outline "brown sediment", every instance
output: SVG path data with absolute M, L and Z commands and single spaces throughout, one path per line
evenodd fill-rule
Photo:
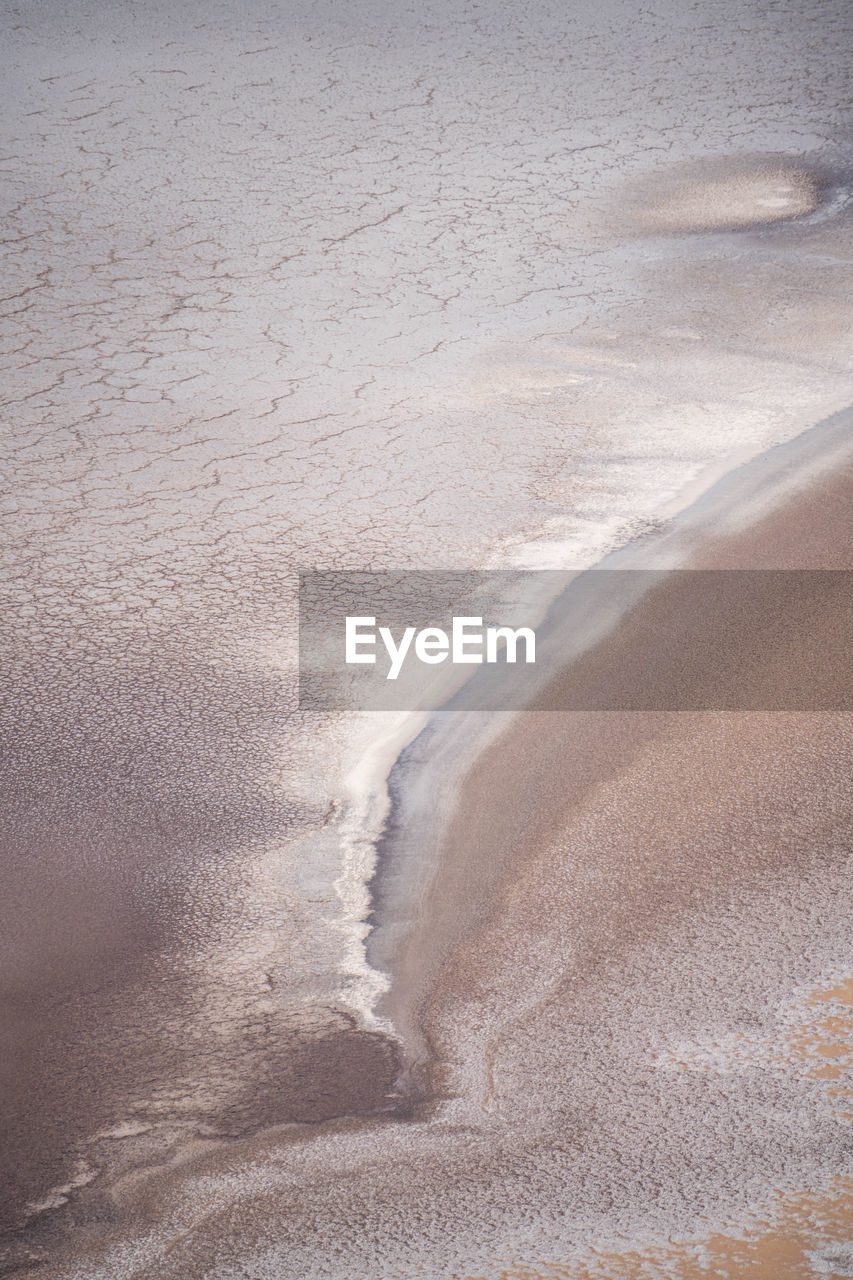
M 849 714 L 828 712 L 565 712 L 545 709 L 566 701 L 560 682 L 622 677 L 663 660 L 648 635 L 629 618 L 583 662 L 568 670 L 479 757 L 467 775 L 443 844 L 439 869 L 400 961 L 390 1004 L 420 1063 L 414 1069 L 440 1099 L 471 1088 L 483 1113 L 547 1115 L 542 1141 L 558 1143 L 579 1123 L 577 1073 L 588 1060 L 568 1033 L 611 1036 L 603 993 L 615 973 L 647 1001 L 662 984 L 646 957 L 656 950 L 688 978 L 692 955 L 675 939 L 693 936 L 701 954 L 705 918 L 723 904 L 744 903 L 742 922 L 733 925 L 731 955 L 766 927 L 752 895 L 773 899 L 775 881 L 786 883 L 841 864 L 853 837 L 850 788 L 853 754 Z M 769 1182 L 727 1226 L 696 1232 L 705 1193 L 696 1186 L 692 1232 L 659 1248 L 608 1246 L 606 1224 L 593 1260 L 538 1261 L 489 1273 L 507 1280 L 694 1280 L 713 1275 L 732 1280 L 799 1280 L 819 1274 L 850 1274 L 853 1257 L 836 1255 L 853 1237 L 853 1183 L 840 1177 L 823 1193 L 826 1172 L 819 1163 L 799 1195 Z M 775 1069 L 818 1085 L 841 1129 L 850 1122 L 853 988 L 849 978 L 811 991 L 783 1030 L 756 1032 L 736 990 L 709 1005 L 707 1039 L 672 1051 L 670 1062 L 696 1079 L 724 1070 L 739 1073 Z M 849 568 L 852 562 L 853 469 L 825 477 L 749 528 L 711 538 L 693 553 L 692 568 Z M 755 661 L 782 668 L 797 657 L 799 641 L 833 622 L 828 614 L 804 614 L 784 637 L 736 633 L 718 662 L 748 674 Z M 756 971 L 754 981 L 783 990 L 809 979 L 793 953 L 782 970 Z
M 7 1042 L 16 1055 L 5 1073 L 6 1131 L 4 1135 L 4 1164 L 0 1189 L 5 1217 L 0 1228 L 26 1227 L 35 1207 L 60 1208 L 73 1192 L 76 1217 L 87 1220 L 89 1195 L 73 1182 L 82 1169 L 81 1187 L 100 1175 L 160 1161 L 201 1133 L 209 1141 L 246 1135 L 278 1124 L 319 1125 L 340 1117 L 375 1114 L 389 1108 L 398 1067 L 396 1044 L 385 1035 L 360 1029 L 353 1017 L 330 1009 L 310 1027 L 284 1026 L 270 1019 L 269 1029 L 247 1028 L 245 1042 L 240 1048 L 248 1072 L 242 1087 L 224 1103 L 199 1096 L 194 1107 L 183 1107 L 169 1096 L 161 1107 L 139 1105 L 132 1094 L 125 1111 L 130 1122 L 114 1124 L 113 1078 L 148 1081 L 156 1070 L 180 1069 L 182 1062 L 169 1059 L 150 1022 L 130 1020 L 130 1027 L 118 1023 L 111 1001 L 117 993 L 108 988 L 102 1002 L 87 1001 L 85 1021 L 77 999 L 70 1008 L 30 1005 L 24 1026 L 7 1027 Z M 136 1052 L 136 1076 L 125 1056 Z M 211 1051 L 211 1075 L 219 1066 Z
M 666 965 L 690 988 L 694 961 L 721 984 L 681 1025 L 697 1022 L 703 1033 L 691 1043 L 673 1043 L 661 1059 L 696 1083 L 726 1074 L 746 1079 L 773 1072 L 818 1088 L 840 1136 L 852 1120 L 853 990 L 849 976 L 789 998 L 810 976 L 797 952 L 766 932 L 771 915 L 758 905 L 843 864 L 853 837 L 850 780 L 853 766 L 850 714 L 827 712 L 567 712 L 545 708 L 565 705 L 568 682 L 640 679 L 667 655 L 637 622 L 649 605 L 645 602 L 604 641 L 567 671 L 478 758 L 465 779 L 443 846 L 440 867 L 401 962 L 393 1000 L 421 1063 L 421 1073 L 441 1097 L 472 1089 L 483 1112 L 509 1116 L 517 1106 L 539 1123 L 541 1150 L 587 1124 L 580 1099 L 606 1117 L 611 1104 L 599 1087 L 588 1088 L 582 1075 L 596 1058 L 576 1037 L 616 1045 L 621 1029 L 607 1022 L 625 1006 L 607 994 L 613 983 L 652 1009 L 667 998 Z M 660 1246 L 613 1242 L 606 1212 L 599 1225 L 599 1243 L 584 1258 L 544 1259 L 486 1272 L 505 1280 L 695 1280 L 792 1280 L 853 1273 L 853 1180 L 835 1177 L 832 1158 L 815 1161 L 796 1193 L 772 1180 L 741 1198 L 740 1215 L 725 1219 L 704 1211 L 706 1191 L 699 1173 L 691 1199 L 671 1216 L 682 1225 Z M 853 564 L 853 468 L 823 478 L 750 527 L 712 537 L 694 548 L 690 567 L 706 569 L 847 569 Z M 749 674 L 756 661 L 783 672 L 807 639 L 834 625 L 831 607 L 802 615 L 784 636 L 735 630 L 716 664 Z M 752 983 L 767 986 L 770 1002 L 790 1000 L 790 1017 L 762 1022 L 732 977 L 738 954 L 753 968 Z M 747 1181 L 739 1133 L 761 1132 L 761 1120 L 748 1111 L 728 1116 L 734 1143 L 715 1152 Z M 727 919 L 719 965 L 708 955 L 707 922 L 719 909 Z M 627 1129 L 620 1158 L 632 1161 L 635 1120 L 630 1096 L 615 1107 Z M 633 1024 L 638 1057 L 655 1035 L 656 1015 Z M 781 1149 L 789 1154 L 812 1141 L 793 1127 Z M 813 899 L 814 932 L 821 933 L 825 898 Z M 649 1160 L 661 1161 L 660 1136 L 648 1131 Z M 710 1110 L 709 1124 L 725 1128 L 725 1110 Z M 774 959 L 761 968 L 762 931 Z M 651 1096 L 641 1087 L 635 1104 L 644 1112 Z M 786 1154 L 779 1154 L 777 1177 L 786 1182 Z M 696 1124 L 675 1112 L 667 1125 Z
M 767 874 L 787 863 L 832 845 L 850 817 L 844 767 L 850 748 L 848 717 L 830 712 L 779 712 L 556 711 L 586 679 L 600 687 L 654 676 L 663 651 L 642 625 L 643 604 L 609 637 L 565 670 L 476 761 L 466 776 L 445 838 L 438 871 L 420 907 L 418 922 L 399 957 L 388 1008 L 423 1055 L 422 1034 L 435 1050 L 433 1073 L 441 1062 L 440 1011 L 486 973 L 484 938 L 524 929 L 524 912 L 534 921 L 548 904 L 524 892 L 525 884 L 545 894 L 557 843 L 584 860 L 583 842 L 596 841 L 596 878 L 610 877 L 613 889 L 605 899 L 591 883 L 572 905 L 559 928 L 580 950 L 571 982 L 581 982 L 601 961 L 702 904 L 723 884 Z M 823 478 L 748 529 L 711 538 L 695 550 L 689 567 L 705 569 L 845 569 L 853 566 L 853 469 Z M 829 609 L 825 614 L 804 611 L 784 636 L 733 632 L 731 646 L 708 659 L 747 680 L 756 665 L 782 672 L 823 626 L 829 635 L 838 621 Z M 471 936 L 471 925 L 486 909 L 482 927 Z M 505 961 L 489 950 L 498 970 Z

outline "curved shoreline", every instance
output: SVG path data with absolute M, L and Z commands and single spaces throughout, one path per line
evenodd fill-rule
M 308 1139 L 349 1131 L 352 1122 L 367 1142 L 375 1127 L 427 1120 L 456 1090 L 433 1038 L 447 1001 L 446 974 L 439 973 L 449 954 L 461 944 L 469 951 L 489 929 L 492 899 L 504 892 L 505 873 L 517 851 L 509 847 L 507 858 L 461 860 L 438 906 L 442 936 L 429 939 L 413 937 L 429 896 L 444 876 L 440 861 L 474 772 L 482 764 L 480 781 L 495 786 L 486 756 L 495 748 L 494 739 L 524 722 L 517 714 L 452 716 L 449 708 L 430 717 L 427 727 L 399 754 L 388 781 L 392 801 L 372 883 L 374 926 L 368 940 L 368 960 L 373 966 L 390 969 L 395 982 L 380 1008 L 402 1040 L 406 1055 L 396 1094 L 371 1111 L 327 1118 L 315 1126 L 262 1125 L 253 1135 L 211 1142 L 200 1155 L 202 1164 L 222 1158 L 234 1147 L 248 1152 L 281 1134 L 300 1132 Z M 657 537 L 646 538 L 607 558 L 606 564 L 625 568 L 625 561 L 654 551 L 664 553 L 671 568 L 685 555 L 698 555 L 714 541 L 707 532 L 722 519 L 732 539 L 750 533 L 762 518 L 781 517 L 801 500 L 808 504 L 819 481 L 838 460 L 853 453 L 853 410 L 846 410 L 727 474 L 699 497 Z M 510 812 L 519 779 L 513 768 L 496 773 L 498 789 Z M 132 1174 L 142 1186 L 172 1176 L 157 1166 Z M 632 738 L 620 746 L 624 759 L 649 726 L 640 712 Z M 541 787 L 541 777 L 527 777 L 527 787 Z M 484 792 L 473 807 L 480 813 L 485 811 Z M 191 1142 L 187 1170 L 195 1164 Z M 498 826 L 507 826 L 496 810 Z
M 662 880 L 652 863 L 644 867 L 635 893 L 618 902 L 628 875 L 636 871 L 631 862 L 617 866 L 615 891 L 606 896 L 606 909 L 612 917 L 603 933 L 593 919 L 591 932 L 582 915 L 577 918 L 578 972 L 572 977 L 566 1050 L 571 1054 L 572 1072 L 585 1072 L 587 1035 L 597 1057 L 598 1076 L 573 1076 L 582 1104 L 572 1097 L 572 1077 L 564 1078 L 567 1069 L 561 1064 L 555 1075 L 553 1060 L 536 1081 L 537 1058 L 515 1064 L 507 1059 L 503 1039 L 531 1016 L 529 986 L 535 1000 L 546 1004 L 554 996 L 552 966 L 566 961 L 559 944 L 555 954 L 547 933 L 542 933 L 545 967 L 525 954 L 544 926 L 529 910 L 516 937 L 521 988 L 503 987 L 508 961 L 492 964 L 501 935 L 500 912 L 505 911 L 514 894 L 526 894 L 529 900 L 540 903 L 546 915 L 554 905 L 548 900 L 555 886 L 535 883 L 537 851 L 515 848 L 512 822 L 529 833 L 529 816 L 517 803 L 525 790 L 547 801 L 536 810 L 539 824 L 533 843 L 545 849 L 553 833 L 560 830 L 566 800 L 566 788 L 559 778 L 557 790 L 542 796 L 542 774 L 534 767 L 522 778 L 506 750 L 506 742 L 494 742 L 487 721 L 505 737 L 526 732 L 542 763 L 553 768 L 561 763 L 552 738 L 524 717 L 506 716 L 495 726 L 495 717 L 435 714 L 430 721 L 430 727 L 401 755 L 391 780 L 397 823 L 404 817 L 411 823 L 414 814 L 435 818 L 436 800 L 433 781 L 445 787 L 441 803 L 447 805 L 446 822 L 423 828 L 431 840 L 429 852 L 446 857 L 441 873 L 423 885 L 420 897 L 412 893 L 412 873 L 424 842 L 410 841 L 409 862 L 401 868 L 392 860 L 409 831 L 404 825 L 387 831 L 378 871 L 386 876 L 385 884 L 391 891 L 385 903 L 376 905 L 387 914 L 371 937 L 382 942 L 397 967 L 387 1010 L 398 1032 L 402 1032 L 409 1058 L 400 1081 L 400 1093 L 388 1107 L 360 1118 L 337 1117 L 313 1127 L 275 1124 L 250 1136 L 206 1144 L 203 1150 L 191 1143 L 173 1165 L 135 1170 L 124 1187 L 120 1178 L 117 1188 L 115 1229 L 120 1233 L 128 1222 L 147 1221 L 152 1202 L 165 1217 L 166 1240 L 173 1229 L 167 1209 L 180 1184 L 180 1195 L 192 1203 L 195 1181 L 214 1183 L 220 1171 L 230 1171 L 236 1150 L 244 1163 L 267 1158 L 266 1175 L 270 1182 L 265 1192 L 252 1189 L 259 1196 L 259 1212 L 264 1215 L 267 1195 L 283 1201 L 274 1212 L 287 1224 L 288 1240 L 297 1238 L 301 1213 L 315 1214 L 315 1203 L 326 1203 L 327 1183 L 334 1201 L 341 1195 L 346 1200 L 352 1162 L 374 1157 L 383 1170 L 392 1152 L 387 1194 L 389 1207 L 401 1192 L 396 1180 L 410 1168 L 412 1143 L 422 1143 L 421 1158 L 448 1183 L 450 1199 L 455 1200 L 452 1171 L 459 1130 L 476 1136 L 471 1151 L 461 1154 L 464 1187 L 483 1182 L 490 1204 L 493 1201 L 492 1185 L 505 1176 L 512 1188 L 512 1162 L 517 1157 L 527 1159 L 543 1140 L 554 1142 L 554 1120 L 567 1145 L 563 1153 L 558 1142 L 554 1152 L 558 1172 L 549 1175 L 559 1192 L 568 1167 L 559 1163 L 564 1154 L 571 1164 L 584 1154 L 576 1144 L 587 1136 L 592 1143 L 589 1160 L 602 1159 L 595 1176 L 610 1177 L 609 1129 L 599 1152 L 595 1131 L 580 1127 L 581 1138 L 573 1134 L 579 1108 L 610 1105 L 602 1080 L 606 1083 L 611 1072 L 618 1085 L 623 1079 L 626 1055 L 648 1052 L 641 1006 L 638 1026 L 640 1041 L 626 1031 L 621 1045 L 610 1039 L 618 1028 L 608 1020 L 623 1015 L 620 986 L 626 975 L 637 983 L 632 947 L 639 955 L 639 964 L 658 963 L 658 971 L 640 969 L 638 992 L 645 997 L 647 980 L 652 995 L 659 989 L 661 963 L 665 978 L 668 952 L 691 961 L 684 947 L 693 945 L 697 915 L 693 892 L 699 890 L 699 934 L 710 931 L 712 944 L 715 932 L 724 943 L 731 927 L 724 910 L 716 923 L 713 913 L 728 894 L 735 920 L 741 915 L 741 892 L 747 902 L 754 891 L 761 860 L 728 879 L 723 875 L 705 876 L 701 859 L 673 864 L 674 876 Z M 813 504 L 815 494 L 832 482 L 825 480 L 831 453 L 850 455 L 851 445 L 842 438 L 849 432 L 850 411 L 811 430 L 804 444 L 809 448 L 819 440 L 825 447 L 810 455 L 814 465 L 804 484 L 802 471 L 787 471 L 788 485 L 780 485 L 790 501 L 777 503 L 767 519 L 784 521 L 795 508 Z M 507 846 L 504 855 L 486 859 L 463 829 L 453 829 L 454 823 L 469 816 L 480 825 L 485 814 Z M 632 714 L 621 717 L 630 723 L 628 735 L 620 740 L 605 736 L 611 762 L 627 761 L 644 734 L 648 737 L 649 716 Z M 479 984 L 484 984 L 483 1015 L 494 1017 L 497 998 L 500 1015 L 496 1032 L 481 1042 L 476 1038 L 482 1033 L 465 1022 L 465 1002 L 480 1002 Z M 579 893 L 603 920 L 597 866 L 579 869 Z M 75 1232 L 66 1240 L 61 1238 L 65 1223 L 64 1213 L 53 1227 L 45 1222 L 45 1245 L 58 1248 L 59 1268 L 67 1246 L 75 1254 Z M 409 902 L 420 914 L 421 937 L 406 931 L 407 919 L 387 916 L 398 900 Z M 798 884 L 797 850 L 789 851 L 778 865 L 783 897 L 787 887 Z M 787 464 L 803 448 L 803 437 L 774 453 L 774 470 L 783 482 Z M 766 985 L 761 1000 L 768 1001 L 782 993 L 788 979 L 765 962 Z M 738 1134 L 744 1113 L 735 1106 L 721 1112 L 721 1142 L 727 1133 Z M 761 727 L 742 736 L 736 730 L 730 740 L 746 753 L 767 746 L 761 743 Z M 552 1204 L 542 1202 L 544 1227 L 555 1237 L 551 1247 L 567 1249 L 565 1257 L 575 1254 L 561 1243 Z M 292 1173 L 287 1170 L 290 1142 L 305 1143 L 298 1169 Z M 752 467 L 761 473 L 750 481 L 754 497 L 765 492 L 766 462 Z M 517 1248 L 539 1257 L 539 1243 L 525 1242 L 523 1219 L 518 1225 Z M 762 929 L 773 928 L 774 913 L 760 904 L 756 915 Z M 600 739 L 602 721 L 586 718 L 589 740 Z M 721 991 L 715 996 L 717 1011 L 725 1010 L 725 973 L 720 975 Z M 675 1206 L 679 1223 L 689 1221 L 690 1206 Z M 670 1032 L 651 1021 L 651 1042 Z M 819 964 L 832 949 L 818 943 L 813 947 Z M 737 947 L 726 957 L 727 970 L 736 971 Z M 733 495 L 731 516 L 743 514 L 744 504 Z M 657 741 L 664 747 L 663 760 L 673 744 L 663 732 Z M 708 956 L 693 983 L 701 988 L 703 972 L 707 978 Z M 50 1275 L 84 1274 L 71 1267 L 59 1272 L 51 1265 Z M 457 727 L 463 719 L 472 732 L 463 740 Z M 773 910 L 782 911 L 776 886 L 772 886 Z M 469 803 L 457 805 L 451 814 L 449 804 L 462 793 Z M 711 926 L 705 926 L 702 904 L 711 907 Z M 823 880 L 830 881 L 835 874 L 828 857 Z M 808 874 L 797 890 L 808 901 Z M 565 869 L 574 875 L 575 859 L 562 859 Z M 438 862 L 422 863 L 422 871 L 437 872 Z M 589 779 L 581 777 L 575 788 L 575 800 Z M 779 1185 L 796 1191 L 792 1175 Z M 324 1159 L 333 1157 L 334 1172 L 326 1171 Z M 715 1188 L 714 1193 L 725 1204 L 725 1188 Z M 556 794 L 559 803 L 554 813 L 547 812 Z M 748 1008 L 741 1017 L 747 1027 L 752 1016 Z M 648 1087 L 641 1071 L 637 1079 L 641 1088 Z M 555 723 L 566 717 L 550 717 L 550 734 Z M 630 1225 L 630 1218 L 619 1219 L 623 1230 Z M 480 748 L 469 765 L 466 754 Z M 504 812 L 491 803 L 497 794 Z M 448 1011 L 463 1009 L 448 1022 Z M 172 1273 L 163 1256 L 163 1274 Z M 824 470 L 824 483 L 812 472 Z M 590 767 L 593 773 L 598 763 L 591 755 Z M 728 539 L 743 540 L 743 530 Z M 208 1210 L 202 1206 L 200 1212 L 206 1223 Z M 747 541 L 756 525 L 746 528 Z M 690 1052 L 702 1053 L 702 1042 Z M 488 1248 L 488 1236 L 477 1244 Z M 674 1101 L 687 1105 L 679 1093 Z M 722 482 L 728 493 L 731 479 Z M 517 963 L 513 953 L 509 970 Z M 411 804 L 416 789 L 417 806 Z M 83 1204 L 73 1209 L 79 1216 Z M 388 873 L 397 872 L 396 883 Z M 453 875 L 442 874 L 451 866 Z M 430 927 L 440 925 L 437 935 Z
M 390 987 L 377 1006 L 401 1035 L 405 1050 L 401 1087 L 410 1097 L 426 1099 L 423 1086 L 431 1052 L 401 987 L 400 960 L 417 925 L 418 911 L 440 872 L 441 849 L 448 830 L 463 802 L 463 787 L 481 755 L 518 719 L 519 712 L 457 714 L 464 690 L 431 715 L 426 725 L 401 752 L 387 775 L 389 802 L 387 819 L 377 844 L 376 868 L 369 883 L 371 931 L 365 945 L 368 964 L 390 975 Z M 732 543 L 794 504 L 837 465 L 853 460 L 853 406 L 839 411 L 785 443 L 773 447 L 718 477 L 660 531 L 639 539 L 605 557 L 595 568 L 675 568 L 702 563 L 718 547 Z M 553 640 L 571 632 L 571 606 L 584 570 L 552 602 L 539 633 Z M 483 912 L 490 887 L 490 873 L 486 870 L 477 886 L 481 901 L 445 903 L 445 911 L 460 918 L 450 931 L 456 937 L 472 927 Z M 584 648 L 604 643 L 618 634 L 620 619 L 610 619 L 607 626 L 587 639 Z M 566 660 L 566 670 L 576 661 L 577 652 Z M 482 668 L 472 679 L 483 678 Z

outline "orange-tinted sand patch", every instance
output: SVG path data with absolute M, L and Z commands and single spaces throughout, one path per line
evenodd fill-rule
M 540 1262 L 503 1271 L 500 1280 L 711 1280 L 812 1280 L 853 1275 L 853 1179 L 838 1178 L 824 1195 L 779 1196 L 772 1210 L 773 1223 L 748 1229 L 736 1227 L 701 1238 L 672 1242 L 671 1247 L 601 1253 L 596 1261 L 584 1263 Z M 836 1082 L 827 1092 L 844 1100 L 853 1097 L 853 976 L 832 987 L 813 991 L 805 998 L 806 1018 L 794 1024 L 789 1042 L 762 1046 L 776 1061 L 783 1060 L 798 1073 L 819 1081 Z M 756 1046 L 745 1041 L 726 1048 L 727 1055 L 740 1062 L 756 1058 Z M 712 1069 L 710 1063 L 688 1058 L 671 1063 L 683 1069 Z M 853 1120 L 853 1111 L 844 1108 L 838 1113 Z
M 677 1241 L 667 1248 L 602 1253 L 596 1261 L 580 1264 L 566 1264 L 546 1261 L 501 1271 L 501 1280 L 713 1280 L 815 1280 L 819 1277 L 840 1277 L 852 1274 L 838 1244 L 853 1237 L 853 1179 L 838 1179 L 827 1194 L 782 1198 L 778 1207 L 778 1222 L 739 1235 L 736 1229 L 689 1241 Z M 465 1280 L 482 1280 L 474 1275 Z M 847 1269 L 833 1270 L 836 1264 Z
M 802 1003 L 801 1017 L 792 1022 L 787 1035 L 777 1041 L 744 1035 L 735 1035 L 725 1043 L 679 1045 L 664 1060 L 669 1067 L 685 1070 L 713 1070 L 728 1066 L 745 1066 L 770 1061 L 787 1063 L 798 1074 L 813 1079 L 843 1082 L 829 1091 L 834 1096 L 853 1097 L 853 979 L 849 979 L 836 986 L 811 992 Z
M 849 1099 L 853 1096 L 853 977 L 829 989 L 812 992 L 806 1002 L 810 1013 L 815 1014 L 797 1030 L 792 1042 L 792 1053 L 795 1059 L 803 1063 L 805 1074 L 814 1079 L 840 1081 L 830 1092 L 836 1097 Z M 825 1016 L 819 1016 L 822 1010 L 826 1010 Z M 850 1116 L 849 1110 L 841 1113 Z

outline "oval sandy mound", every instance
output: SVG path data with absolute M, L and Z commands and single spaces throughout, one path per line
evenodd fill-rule
M 754 163 L 735 162 L 730 164 L 695 164 L 678 172 L 655 176 L 643 182 L 629 208 L 630 219 L 646 231 L 681 231 L 734 230 L 796 218 L 812 212 L 820 203 L 822 183 L 814 172 L 802 164 L 773 162 Z

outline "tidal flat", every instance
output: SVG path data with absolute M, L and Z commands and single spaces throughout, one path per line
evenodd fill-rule
M 4 5 L 4 314 L 2 786 L 2 1272 L 57 1280 L 569 1280 L 722 1277 L 785 1280 L 852 1274 L 850 1090 L 850 717 L 847 711 L 564 712 L 541 700 L 517 713 L 350 714 L 308 710 L 297 701 L 297 574 L 303 570 L 586 570 L 623 555 L 703 569 L 851 569 L 851 490 L 849 6 L 714 1 L 691 11 L 668 4 L 403 5 L 146 0 L 125 11 L 72 0 L 62 7 Z M 831 618 L 823 613 L 772 639 L 739 632 L 718 656 L 719 669 L 785 672 Z M 658 653 L 618 626 L 591 655 L 597 674 L 653 671 Z M 591 678 L 567 659 L 565 682 Z

